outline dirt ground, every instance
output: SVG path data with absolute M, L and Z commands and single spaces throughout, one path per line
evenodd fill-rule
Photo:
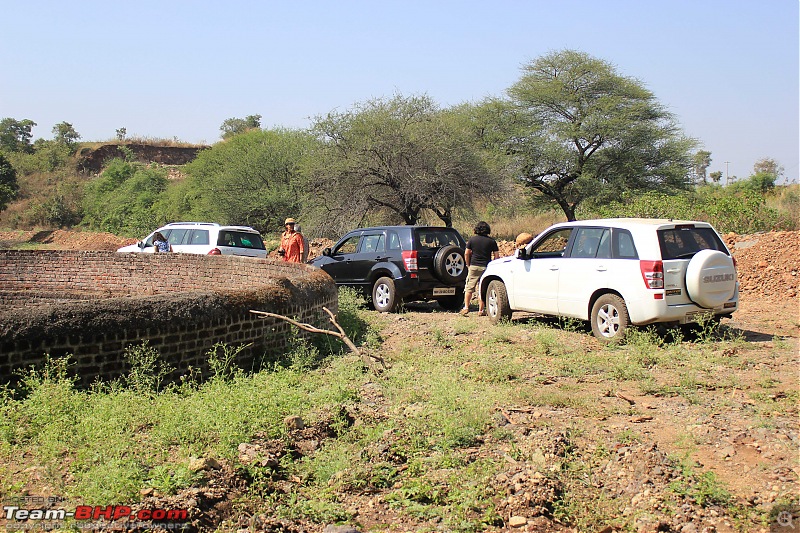
M 632 384 L 630 390 L 597 391 L 600 403 L 628 402 L 636 415 L 621 415 L 599 420 L 584 420 L 588 434 L 634 429 L 643 438 L 616 448 L 604 471 L 603 486 L 607 492 L 630 501 L 630 507 L 640 509 L 654 504 L 649 522 L 645 517 L 637 523 L 637 531 L 735 532 L 734 519 L 716 506 L 702 507 L 688 500 L 678 512 L 667 515 L 659 510 L 656 495 L 681 475 L 670 469 L 667 459 L 682 434 L 693 439 L 692 456 L 698 469 L 713 471 L 739 501 L 768 508 L 788 498 L 797 501 L 800 474 L 797 406 L 775 418 L 771 424 L 754 424 L 754 405 L 746 389 L 772 375 L 776 384 L 770 391 L 775 401 L 798 396 L 798 344 L 800 317 L 797 280 L 800 275 L 800 232 L 772 232 L 753 235 L 724 235 L 735 257 L 741 285 L 741 308 L 727 324 L 741 332 L 748 343 L 749 368 L 742 371 L 740 388 L 707 391 L 728 408 L 709 410 L 678 397 L 645 395 Z M 506 518 L 506 525 L 492 530 L 561 532 L 574 531 L 535 509 L 544 509 L 554 493 L 560 490 L 527 464 L 509 461 L 508 469 L 491 482 L 498 496 L 497 512 Z M 511 408 L 498 411 L 499 422 L 534 440 L 546 458 L 563 454 L 566 447 L 574 444 L 565 441 L 567 421 L 576 422 L 563 410 Z M 423 332 L 444 331 L 463 316 L 431 312 L 429 305 L 410 306 L 402 316 L 385 318 L 383 353 L 389 360 L 394 352 L 426 342 Z M 191 498 L 198 512 L 197 530 L 203 530 L 230 518 L 225 511 L 226 494 L 235 494 L 242 485 L 227 464 L 208 469 L 212 490 L 187 489 L 191 492 L 174 496 L 181 507 Z M 36 243 L 52 249 L 114 249 L 134 241 L 105 234 L 57 230 L 37 232 L 0 232 L 0 249 L 25 242 Z M 403 522 L 379 497 L 351 496 L 350 506 L 358 511 L 358 520 L 366 530 L 372 525 Z M 323 531 L 319 525 L 295 524 L 256 515 L 246 524 L 227 524 L 233 528 L 273 532 Z M 291 445 L 301 451 L 306 440 L 323 441 L 328 435 L 327 428 L 309 428 L 295 435 Z M 503 443 L 486 440 L 475 454 L 501 454 Z M 436 524 L 407 524 L 397 531 L 437 530 Z M 488 334 L 492 327 L 486 318 L 470 317 L 480 323 L 474 335 Z M 247 445 L 263 450 L 288 445 L 255 440 Z M 143 505 L 156 503 L 167 508 L 177 503 L 145 495 Z M 379 410 L 382 399 L 366 388 L 362 394 Z M 331 242 L 312 239 L 312 258 Z M 501 242 L 501 249 L 509 256 L 514 243 Z M 587 350 L 592 350 L 595 342 L 588 334 L 585 340 Z M 249 451 L 240 447 L 240 460 L 246 462 Z M 792 530 L 760 527 L 746 530 L 759 531 Z M 328 526 L 327 531 L 355 531 Z

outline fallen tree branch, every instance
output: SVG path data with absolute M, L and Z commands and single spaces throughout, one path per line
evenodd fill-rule
M 337 321 L 335 315 L 326 307 L 321 308 L 329 315 L 331 323 L 334 325 L 337 331 L 321 329 L 307 323 L 302 323 L 286 316 L 268 312 L 254 310 L 250 310 L 251 313 L 258 315 L 264 318 L 276 318 L 287 322 L 303 330 L 313 333 L 319 333 L 333 336 L 340 339 L 348 348 L 353 353 L 361 357 L 362 361 L 376 374 L 387 367 L 382 357 L 365 352 L 358 348 L 346 334 Z

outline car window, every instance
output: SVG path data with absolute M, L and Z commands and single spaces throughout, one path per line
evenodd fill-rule
M 615 230 L 616 239 L 614 241 L 616 254 L 615 257 L 623 259 L 638 259 L 638 253 L 634 244 L 633 238 L 629 231 L 625 230 Z
M 262 238 L 259 234 L 243 232 L 236 232 L 236 234 L 242 247 L 262 250 L 266 249 Z
M 609 229 L 605 229 L 598 245 L 598 250 L 596 256 L 598 258 L 607 259 L 612 257 L 611 250 L 611 232 Z
M 688 258 L 702 250 L 708 249 L 726 252 L 725 248 L 715 232 L 711 228 L 699 227 L 701 228 L 689 227 L 677 227 L 673 229 L 658 230 L 658 238 L 663 260 L 682 258 Z
M 379 234 L 377 235 L 364 235 L 361 241 L 361 253 L 366 253 L 383 252 L 385 249 L 385 243 L 383 234 Z
M 568 243 L 572 230 L 571 228 L 566 228 L 554 232 L 547 236 L 541 241 L 536 246 L 532 251 L 532 257 L 562 257 Z
M 458 236 L 455 231 L 444 228 L 430 228 L 426 229 L 420 229 L 416 231 L 416 235 L 420 248 L 439 248 L 450 245 L 461 246 Z
M 355 235 L 348 238 L 344 241 L 335 249 L 333 253 L 334 255 L 351 254 L 356 252 L 358 248 L 358 243 L 360 239 L 360 235 Z
M 594 258 L 598 256 L 601 240 L 605 234 L 610 233 L 606 228 L 576 228 L 576 235 L 570 256 L 576 258 Z
M 167 238 L 170 244 L 175 245 L 179 245 L 187 243 L 186 239 L 191 231 L 187 229 L 179 229 L 177 228 L 172 230 Z
M 188 244 L 193 245 L 209 245 L 209 234 L 208 230 L 195 229 L 191 231 L 188 241 Z
M 401 250 L 401 244 L 400 239 L 397 233 L 391 230 L 388 234 L 388 250 Z

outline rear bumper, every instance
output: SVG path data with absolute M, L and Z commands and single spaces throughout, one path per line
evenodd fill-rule
M 430 299 L 448 295 L 449 294 L 434 294 L 434 290 L 445 292 L 453 292 L 449 296 L 456 295 L 463 295 L 464 282 L 454 285 L 449 285 L 436 281 L 424 281 L 417 278 L 412 278 L 404 277 L 394 280 L 398 298 L 416 297 L 420 299 Z
M 693 304 L 668 305 L 665 300 L 652 298 L 626 302 L 631 323 L 638 325 L 669 322 L 681 324 L 694 323 L 711 314 L 716 315 L 731 315 L 738 310 L 739 304 L 738 286 L 733 297 L 722 305 L 709 310 Z

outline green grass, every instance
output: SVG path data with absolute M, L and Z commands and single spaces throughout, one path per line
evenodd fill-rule
M 541 473 L 561 487 L 551 503 L 553 515 L 578 530 L 599 530 L 610 524 L 623 530 L 633 529 L 633 515 L 623 517 L 621 504 L 591 481 L 621 446 L 640 446 L 649 442 L 648 426 L 608 426 L 608 431 L 584 431 L 598 420 L 616 417 L 624 421 L 642 412 L 606 392 L 621 389 L 669 399 L 707 415 L 727 408 L 733 393 L 748 395 L 753 426 L 774 426 L 797 414 L 798 393 L 781 391 L 781 377 L 749 363 L 751 347 L 739 334 L 702 334 L 691 340 L 633 328 L 622 344 L 600 346 L 575 324 L 507 322 L 499 325 L 442 314 L 441 319 L 417 323 L 419 315 L 410 313 L 400 326 L 415 331 L 389 352 L 384 346 L 398 328 L 396 317 L 369 312 L 357 292 L 341 291 L 339 319 L 355 342 L 387 357 L 388 368 L 376 375 L 365 369 L 359 359 L 328 339 L 297 343 L 280 361 L 260 373 L 248 374 L 233 366 L 238 347 L 217 345 L 208 353 L 213 376 L 203 383 L 190 378 L 179 384 L 164 384 L 165 370 L 156 351 L 144 343 L 128 352 L 131 371 L 123 380 L 85 390 L 75 389 L 68 359 L 51 360 L 45 368 L 25 372 L 20 390 L 0 392 L 0 499 L 19 495 L 28 483 L 43 485 L 75 502 L 111 504 L 135 502 L 145 487 L 167 495 L 206 482 L 190 465 L 198 457 L 214 458 L 231 465 L 249 485 L 235 505 L 244 512 L 323 524 L 359 521 L 350 501 L 377 498 L 405 520 L 424 522 L 430 529 L 472 532 L 505 524 L 491 481 L 517 463 Z M 283 418 L 299 414 L 309 426 L 324 422 L 334 428 L 337 436 L 320 441 L 313 453 L 283 456 L 278 467 L 240 463 L 238 445 L 262 438 L 290 442 Z M 720 506 L 740 513 L 730 490 L 712 471 L 686 470 L 671 486 L 669 506 L 685 497 L 702 506 Z M 673 447 L 684 452 L 684 461 L 702 445 L 688 432 L 678 434 Z M 509 425 L 499 411 L 509 412 L 519 425 Z M 742 531 L 755 519 L 749 510 Z M 782 350 L 792 351 L 791 339 Z M 342 414 L 352 412 L 355 423 Z

